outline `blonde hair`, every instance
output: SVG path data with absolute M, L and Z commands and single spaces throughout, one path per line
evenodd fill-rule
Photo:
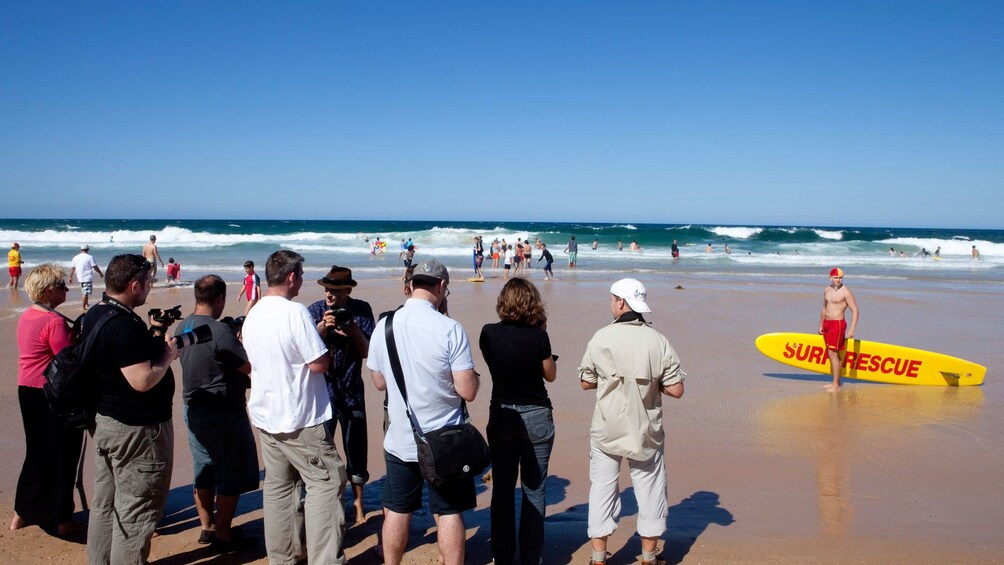
M 532 283 L 522 278 L 512 278 L 505 284 L 498 297 L 496 311 L 501 321 L 515 322 L 537 327 L 542 327 L 546 325 L 547 319 L 546 311 L 539 292 Z
M 34 268 L 27 276 L 25 280 L 25 288 L 30 299 L 34 302 L 39 302 L 46 291 L 56 287 L 59 282 L 65 283 L 65 272 L 60 268 L 50 263 L 45 263 Z

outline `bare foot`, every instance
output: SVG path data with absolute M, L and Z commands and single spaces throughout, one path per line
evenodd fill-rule
M 12 531 L 22 528 L 28 525 L 28 523 L 16 513 L 15 513 L 11 521 L 9 528 Z
M 840 386 L 829 385 L 823 388 L 828 392 L 837 392 L 840 388 Z
M 357 501 L 354 505 L 355 513 L 355 519 L 354 524 L 357 525 L 364 523 L 366 520 L 365 512 L 361 501 Z

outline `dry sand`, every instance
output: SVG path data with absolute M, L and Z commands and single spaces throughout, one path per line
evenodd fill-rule
M 857 337 L 935 350 L 980 362 L 989 368 L 985 386 L 962 388 L 897 387 L 849 381 L 835 396 L 821 391 L 827 377 L 800 373 L 761 356 L 752 344 L 757 335 L 773 331 L 815 331 L 824 279 L 810 285 L 785 285 L 684 276 L 644 278 L 654 313 L 648 319 L 673 342 L 689 375 L 682 400 L 667 399 L 665 413 L 670 511 L 663 555 L 672 563 L 1004 563 L 1004 495 L 1000 486 L 1004 470 L 1002 391 L 998 383 L 1004 364 L 999 292 L 946 290 L 918 283 L 896 292 L 847 279 L 863 310 Z M 578 387 L 576 367 L 591 334 L 609 321 L 608 280 L 543 283 L 539 270 L 530 274 L 547 301 L 553 350 L 560 355 L 558 380 L 548 386 L 555 409 L 557 437 L 548 479 L 545 563 L 586 563 L 590 556 L 585 524 L 588 488 L 587 436 L 594 396 Z M 33 527 L 7 531 L 24 446 L 16 393 L 16 315 L 28 302 L 23 290 L 16 298 L 7 290 L 0 295 L 0 354 L 4 387 L 0 388 L 0 413 L 8 424 L 0 435 L 0 503 L 4 525 L 0 530 L 0 561 L 84 563 L 83 542 L 58 540 Z M 263 547 L 219 558 L 195 543 L 199 530 L 191 496 L 192 473 L 186 432 L 180 414 L 180 382 L 175 407 L 176 445 L 172 495 L 150 559 L 158 563 L 265 563 Z M 350 563 L 378 563 L 372 551 L 380 525 L 379 495 L 384 473 L 381 445 L 382 394 L 368 390 L 371 484 L 366 491 L 367 521 L 347 531 L 346 552 Z M 481 285 L 458 280 L 451 285 L 450 313 L 463 324 L 475 345 L 482 324 L 495 321 L 494 301 L 504 281 L 496 276 Z M 479 484 L 478 508 L 468 513 L 467 562 L 490 564 L 489 519 L 490 483 Z M 629 488 L 619 529 L 610 539 L 611 564 L 634 563 L 641 547 L 633 531 L 636 506 Z M 433 563 L 437 557 L 432 517 L 424 511 L 415 514 L 406 563 Z M 391 279 L 363 280 L 354 295 L 370 302 L 377 313 L 401 303 L 400 283 Z M 244 496 L 235 522 L 259 537 L 262 529 L 261 491 Z M 193 303 L 191 287 L 159 288 L 151 295 L 150 306 L 167 307 L 180 303 L 190 313 Z M 470 411 L 480 428 L 486 423 L 491 384 L 479 351 L 473 353 L 484 384 Z M 308 303 L 321 297 L 320 287 L 306 283 L 299 300 Z M 73 291 L 61 310 L 71 316 L 80 306 Z M 243 305 L 234 303 L 238 287 L 233 284 L 227 314 L 239 314 Z M 92 459 L 88 458 L 86 485 L 90 493 Z

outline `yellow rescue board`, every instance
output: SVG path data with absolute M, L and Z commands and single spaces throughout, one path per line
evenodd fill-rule
M 468 278 L 467 280 L 470 282 L 483 282 L 486 280 L 483 278 Z
M 849 339 L 846 345 L 846 352 L 842 352 L 843 366 L 840 374 L 844 377 L 885 383 L 936 386 L 969 386 L 982 384 L 986 371 L 986 367 L 966 360 L 938 353 L 896 345 L 853 339 Z M 769 358 L 790 366 L 827 375 L 831 374 L 829 361 L 822 336 L 814 334 L 790 333 L 770 333 L 756 338 L 756 347 Z

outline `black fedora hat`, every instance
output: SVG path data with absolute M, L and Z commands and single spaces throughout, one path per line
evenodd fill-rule
M 335 289 L 350 288 L 357 286 L 357 282 L 352 279 L 352 274 L 351 269 L 345 267 L 333 266 L 326 276 L 317 280 L 317 283 L 325 288 L 335 290 Z

